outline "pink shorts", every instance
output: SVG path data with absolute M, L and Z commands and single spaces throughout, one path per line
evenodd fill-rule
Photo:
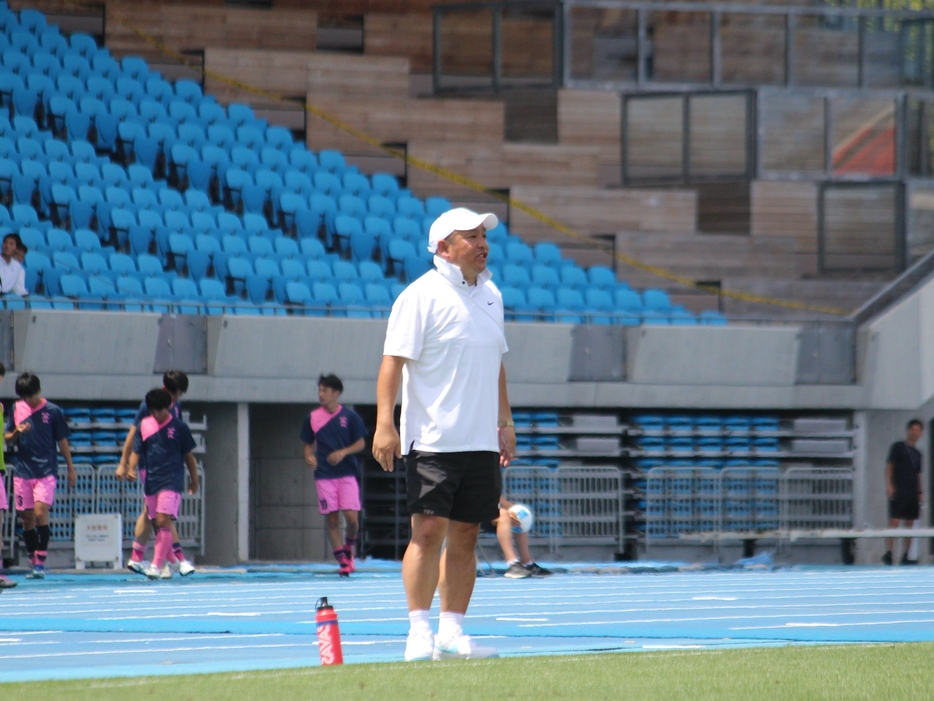
M 338 478 L 316 480 L 316 487 L 320 514 L 326 514 L 338 511 L 361 511 L 359 487 L 355 476 L 345 476 Z
M 0 510 L 8 510 L 8 499 L 5 486 L 5 473 L 0 471 Z
M 154 520 L 158 513 L 167 514 L 177 519 L 182 496 L 181 493 L 168 490 L 163 490 L 152 496 L 146 494 L 145 498 L 148 515 L 151 520 Z
M 33 479 L 14 477 L 14 485 L 15 507 L 17 511 L 21 511 L 34 509 L 36 502 L 41 502 L 51 506 L 54 502 L 55 491 L 57 482 L 56 477 L 50 475 L 46 477 Z

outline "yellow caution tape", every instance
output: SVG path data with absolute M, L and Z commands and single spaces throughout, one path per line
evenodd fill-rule
M 306 111 L 361 141 L 403 161 L 407 164 L 477 192 L 496 197 L 566 236 L 610 255 L 623 263 L 685 287 L 693 288 L 743 301 L 847 317 L 851 312 L 835 308 L 717 288 L 702 284 L 661 267 L 648 264 L 618 252 L 611 253 L 599 246 L 589 238 L 550 216 L 521 201 L 499 193 L 492 192 L 481 183 L 457 173 L 419 158 L 410 156 L 407 152 L 384 145 L 381 141 L 306 101 L 303 107 Z M 294 101 L 282 95 L 206 69 L 203 65 L 197 65 L 186 56 L 167 46 L 154 37 L 128 22 L 118 14 L 114 13 L 108 16 L 108 21 L 114 21 L 166 56 L 201 73 L 204 77 L 221 82 L 236 89 L 273 100 L 294 105 Z M 83 7 L 92 4 L 81 0 L 66 0 L 67 4 Z

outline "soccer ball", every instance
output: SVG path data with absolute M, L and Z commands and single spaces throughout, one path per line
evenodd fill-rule
M 519 518 L 519 526 L 512 525 L 512 531 L 516 533 L 524 533 L 530 531 L 534 523 L 534 514 L 528 506 L 521 504 L 515 504 L 508 510 Z

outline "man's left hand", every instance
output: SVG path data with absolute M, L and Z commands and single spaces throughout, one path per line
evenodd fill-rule
M 498 432 L 500 451 L 500 465 L 504 467 L 508 466 L 511 461 L 515 458 L 516 446 L 516 439 L 515 428 L 512 426 L 498 428 Z
M 333 466 L 336 465 L 344 459 L 345 456 L 342 450 L 337 450 L 328 455 L 327 459 L 329 464 Z

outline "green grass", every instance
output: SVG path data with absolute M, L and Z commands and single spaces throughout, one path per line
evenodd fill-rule
M 476 701 L 574 699 L 590 701 L 662 701 L 682 699 L 690 701 L 769 701 L 802 700 L 931 701 L 934 697 L 934 644 L 917 644 L 820 646 L 543 657 L 436 663 L 396 663 L 225 674 L 6 684 L 0 684 L 0 698 L 63 701 L 122 701 L 164 697 L 176 701 L 271 701 L 312 700 L 419 701 L 423 699 Z

